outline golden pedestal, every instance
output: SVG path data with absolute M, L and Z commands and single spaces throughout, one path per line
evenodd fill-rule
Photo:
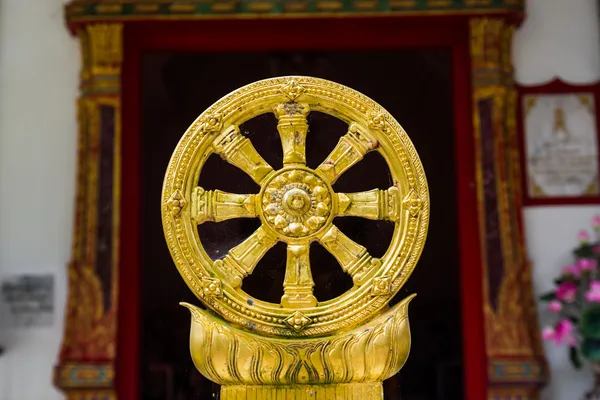
M 231 327 L 224 321 L 209 312 L 186 303 L 192 314 L 190 348 L 193 361 L 198 370 L 206 377 L 223 386 L 221 399 L 309 399 L 314 398 L 335 399 L 382 399 L 382 381 L 397 373 L 406 361 L 410 348 L 410 333 L 407 311 L 410 297 L 364 326 L 345 333 L 322 338 L 292 339 L 277 339 L 260 336 Z
M 264 400 L 293 399 L 318 399 L 331 400 L 336 399 L 359 400 L 378 400 L 383 399 L 383 388 L 381 382 L 370 383 L 334 384 L 324 385 L 266 386 L 226 386 L 222 388 L 220 400 L 241 400 L 260 399 Z
M 397 373 L 406 361 L 411 346 L 407 311 L 411 296 L 389 310 L 387 304 L 402 286 L 414 268 L 422 250 L 429 222 L 429 199 L 425 175 L 414 147 L 398 123 L 380 106 L 360 93 L 332 82 L 306 77 L 285 77 L 260 81 L 239 89 L 213 105 L 197 119 L 183 136 L 169 164 L 163 189 L 162 210 L 165 235 L 175 263 L 189 287 L 212 312 L 185 303 L 192 313 L 190 349 L 196 367 L 207 378 L 222 385 L 221 399 L 383 399 L 382 381 Z M 242 290 L 243 279 L 251 273 L 262 256 L 279 241 L 287 243 L 287 260 L 283 295 L 279 305 L 254 298 Z M 201 244 L 196 225 L 209 221 L 219 222 L 231 218 L 259 218 L 262 224 L 253 234 L 218 260 L 210 259 Z M 306 167 L 305 142 L 308 131 L 308 114 L 313 110 L 327 113 L 348 122 L 348 131 L 321 165 L 314 169 Z M 352 277 L 354 286 L 341 296 L 321 302 L 314 295 L 309 253 L 310 243 L 318 242 L 336 258 L 342 269 Z M 385 190 L 377 189 L 356 193 L 336 193 L 332 186 L 339 176 L 358 162 L 370 151 L 378 151 L 387 162 L 394 185 Z M 261 187 L 258 194 L 235 194 L 198 187 L 198 178 L 204 162 L 211 153 L 216 153 L 248 174 Z M 335 226 L 334 217 L 352 216 L 387 221 L 395 226 L 390 246 L 382 258 L 373 258 L 365 248 L 348 237 Z M 276 171 L 265 161 L 238 128 L 241 123 L 266 112 L 276 114 L 283 150 L 283 168 Z

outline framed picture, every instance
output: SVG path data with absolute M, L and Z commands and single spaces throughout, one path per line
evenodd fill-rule
M 599 174 L 600 168 L 598 115 L 600 84 L 584 85 L 572 85 L 557 79 L 549 83 L 538 86 L 518 86 L 520 103 L 519 113 L 524 200 L 526 205 L 591 204 L 600 202 L 600 191 Z

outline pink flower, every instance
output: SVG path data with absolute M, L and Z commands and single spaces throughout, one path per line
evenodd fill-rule
M 578 278 L 580 276 L 581 268 L 579 265 L 570 265 L 566 266 L 562 269 L 562 273 L 566 275 L 570 275 L 574 277 L 574 278 Z
M 575 344 L 574 338 L 572 334 L 573 330 L 573 324 L 568 319 L 564 319 L 559 322 L 555 328 L 555 337 L 554 339 L 557 345 L 559 345 L 565 341 L 571 346 Z
M 583 243 L 585 243 L 589 242 L 590 237 L 589 233 L 585 230 L 581 230 L 578 235 L 578 240 Z
M 579 260 L 577 265 L 581 271 L 588 271 L 595 270 L 597 266 L 597 260 L 584 258 Z
M 594 246 L 593 249 L 594 253 L 600 253 L 600 246 Z
M 575 299 L 577 288 L 575 284 L 571 282 L 562 282 L 556 292 L 556 297 L 560 300 L 567 303 L 572 303 Z
M 595 215 L 597 216 L 594 216 L 592 223 L 593 228 L 597 231 L 600 230 L 600 215 Z
M 562 307 L 562 306 L 561 302 L 557 300 L 554 300 L 550 302 L 548 306 L 550 310 L 557 313 L 561 311 Z
M 600 303 L 600 281 L 592 281 L 590 284 L 590 291 L 586 292 L 585 296 L 588 302 L 593 302 Z
M 567 319 L 563 319 L 553 328 L 547 327 L 542 330 L 542 336 L 544 340 L 551 340 L 555 341 L 556 345 L 560 345 L 564 343 L 568 344 L 570 346 L 575 346 L 575 339 L 573 335 L 573 324 Z
M 542 331 L 542 336 L 543 340 L 553 340 L 555 336 L 555 333 L 554 328 L 550 327 L 545 327 Z

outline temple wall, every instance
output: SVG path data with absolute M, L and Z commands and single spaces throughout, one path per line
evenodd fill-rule
M 528 15 L 525 23 L 516 34 L 513 50 L 517 81 L 523 84 L 540 84 L 557 77 L 573 83 L 587 83 L 600 79 L 600 45 L 598 29 L 597 0 L 528 0 Z M 600 212 L 600 206 L 563 206 L 559 207 L 531 207 L 525 210 L 526 237 L 529 255 L 533 264 L 533 276 L 536 294 L 552 289 L 553 280 L 562 266 L 571 262 L 570 253 L 577 243 L 577 234 L 580 229 L 590 227 L 592 217 Z M 551 383 L 544 391 L 543 400 L 560 400 L 575 399 L 591 385 L 592 377 L 586 370 L 577 373 L 570 365 L 567 350 L 548 343 L 546 347 L 546 353 L 551 369 Z M 540 324 L 549 324 L 551 319 L 547 310 L 540 310 Z
M 0 400 L 50 400 L 62 398 L 52 385 L 51 378 L 62 332 L 63 307 L 66 295 L 65 274 L 71 243 L 75 176 L 76 132 L 75 102 L 80 61 L 77 41 L 68 34 L 63 21 L 62 0 L 27 1 L 19 0 L 0 0 L 0 276 L 23 272 L 55 274 L 57 312 L 52 328 L 8 329 L 0 326 L 0 344 L 6 351 L 0 358 Z M 517 34 L 514 52 L 517 78 L 520 82 L 531 84 L 544 82 L 557 75 L 566 80 L 577 82 L 587 82 L 600 78 L 600 41 L 598 37 L 598 20 L 595 0 L 529 0 L 528 18 Z M 600 212 L 600 207 L 537 207 L 526 210 L 525 217 L 529 252 L 534 265 L 534 277 L 537 293 L 549 289 L 554 275 L 568 260 L 570 250 L 576 243 L 577 230 L 587 225 L 594 214 Z M 547 346 L 547 355 L 552 367 L 553 381 L 545 393 L 544 400 L 560 400 L 571 399 L 587 387 L 591 378 L 589 374 L 574 372 L 568 363 L 566 350 Z M 546 314 L 541 312 L 542 321 L 547 321 Z

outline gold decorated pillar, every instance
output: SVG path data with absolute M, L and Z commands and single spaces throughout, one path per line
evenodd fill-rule
M 545 363 L 539 338 L 537 319 L 531 281 L 531 268 L 525 249 L 522 226 L 522 201 L 520 161 L 516 126 L 517 96 L 514 83 L 511 55 L 511 45 L 515 25 L 502 18 L 475 18 L 470 21 L 473 98 L 473 117 L 479 226 L 483 272 L 483 305 L 486 353 L 488 369 L 488 399 L 537 399 L 539 390 L 545 380 Z
M 120 159 L 120 90 L 122 53 L 122 24 L 90 24 L 78 31 L 82 53 L 81 92 L 78 102 L 78 159 L 75 222 L 71 262 L 68 267 L 68 291 L 63 340 L 54 378 L 56 386 L 64 391 L 69 400 L 101 399 L 106 400 L 116 399 L 114 379 L 115 374 L 116 340 L 118 308 L 118 274 Z

